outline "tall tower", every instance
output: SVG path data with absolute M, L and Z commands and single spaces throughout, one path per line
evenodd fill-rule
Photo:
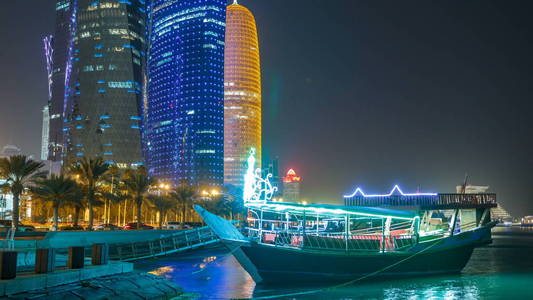
M 247 9 L 236 1 L 227 7 L 227 19 L 225 45 L 224 94 L 224 183 L 242 187 L 243 183 L 243 174 L 246 167 L 247 154 L 252 146 L 257 150 L 258 167 L 261 168 L 261 89 L 260 56 L 257 31 L 254 15 Z
M 124 167 L 142 164 L 141 139 L 141 117 L 143 76 L 146 56 L 145 47 L 146 5 L 144 0 L 109 0 L 105 1 L 83 0 L 73 0 L 71 4 L 75 4 L 75 20 L 70 26 L 76 28 L 68 50 L 66 83 L 68 99 L 67 111 L 68 131 L 66 143 L 68 161 L 73 161 L 82 156 L 93 157 L 99 156 L 109 163 Z
M 45 52 L 47 63 L 53 65 L 48 77 L 49 89 L 49 134 L 48 159 L 58 163 L 62 161 L 65 154 L 64 148 L 66 134 L 67 112 L 66 108 L 67 98 L 67 91 L 66 87 L 67 75 L 67 63 L 69 55 L 69 49 L 75 28 L 75 0 L 57 0 L 55 10 L 56 14 L 55 31 L 52 37 L 45 38 Z
M 224 94 L 224 44 L 226 13 L 226 0 L 153 0 L 152 4 L 149 30 L 150 42 L 148 64 L 147 111 L 145 117 L 145 144 L 146 164 L 151 175 L 175 184 L 185 181 L 199 187 L 220 186 L 223 182 Z
M 47 74 L 48 84 L 48 94 L 47 103 L 44 107 L 42 111 L 43 115 L 42 132 L 41 137 L 41 150 L 40 159 L 44 161 L 48 160 L 50 144 L 49 134 L 50 132 L 50 116 L 49 111 L 52 98 L 53 72 L 53 35 L 48 35 L 43 40 Z
M 48 160 L 49 140 L 50 118 L 49 112 L 49 108 L 48 104 L 43 107 L 42 113 L 43 113 L 42 117 L 43 117 L 41 140 L 41 150 L 40 159 L 44 161 L 44 160 Z

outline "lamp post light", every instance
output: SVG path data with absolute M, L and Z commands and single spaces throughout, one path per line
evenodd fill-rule
M 202 190 L 201 193 L 201 197 L 205 199 L 203 200 L 212 200 L 212 199 L 221 195 L 221 193 L 220 191 L 216 189 L 211 189 L 213 190 Z
M 162 190 L 165 195 L 166 195 L 171 188 L 171 185 L 167 183 L 160 183 L 157 190 L 158 196 L 162 196 L 161 195 Z

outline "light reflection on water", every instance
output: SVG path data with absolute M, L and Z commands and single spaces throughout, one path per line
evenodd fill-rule
M 533 232 L 513 229 L 512 235 L 494 235 L 494 243 L 489 247 L 476 249 L 470 261 L 461 274 L 441 276 L 431 276 L 390 280 L 372 281 L 361 282 L 355 285 L 309 295 L 291 296 L 286 299 L 428 299 L 533 299 Z M 184 254 L 151 260 L 136 264 L 137 269 L 165 277 L 181 286 L 188 292 L 199 294 L 198 299 L 210 299 L 246 298 L 276 295 L 281 295 L 326 288 L 318 286 L 304 286 L 296 287 L 291 285 L 281 286 L 257 286 L 249 276 L 239 265 L 235 259 L 222 248 L 215 248 L 191 252 Z M 496 229 L 500 231 L 511 229 Z

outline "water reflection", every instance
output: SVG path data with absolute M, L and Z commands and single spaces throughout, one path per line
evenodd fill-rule
M 171 266 L 163 266 L 147 272 L 147 273 L 155 275 L 160 276 L 167 278 L 171 278 L 171 276 L 172 275 L 168 274 L 174 271 L 174 268 Z
M 533 235 L 526 234 L 512 237 L 495 235 L 493 245 L 475 250 L 470 262 L 461 274 L 441 276 L 431 276 L 378 281 L 372 280 L 360 282 L 355 285 L 331 290 L 322 290 L 331 286 L 293 286 L 290 282 L 283 286 L 256 286 L 250 277 L 224 248 L 214 248 L 143 262 L 135 265 L 138 269 L 168 278 L 184 288 L 188 292 L 198 294 L 198 299 L 217 299 L 244 298 L 287 295 L 287 299 L 488 299 L 515 298 L 533 299 Z M 318 291 L 312 294 L 288 296 L 294 293 Z

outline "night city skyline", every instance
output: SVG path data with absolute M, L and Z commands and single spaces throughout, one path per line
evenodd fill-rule
M 533 202 L 530 195 L 533 143 L 532 138 L 533 124 L 528 114 L 533 107 L 531 87 L 533 59 L 530 54 L 533 23 L 528 14 L 531 4 L 524 2 L 483 1 L 434 3 L 419 1 L 377 1 L 241 0 L 254 14 L 257 22 L 261 51 L 263 107 L 263 162 L 279 156 L 282 175 L 291 167 L 301 176 L 303 198 L 314 202 L 341 203 L 343 194 L 352 192 L 356 185 L 371 193 L 386 193 L 397 183 L 404 191 L 453 192 L 468 172 L 471 184 L 491 185 L 490 191 L 498 194 L 498 201 L 513 215 L 533 214 Z M 4 39 L 0 54 L 2 66 L 1 82 L 0 145 L 13 144 L 37 158 L 40 152 L 42 107 L 46 104 L 48 90 L 42 38 L 54 32 L 55 1 L 24 0 L 6 3 L 0 14 Z

